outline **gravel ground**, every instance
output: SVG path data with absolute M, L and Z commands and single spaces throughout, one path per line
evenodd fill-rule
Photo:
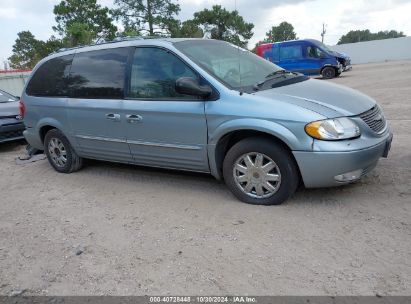
M 411 125 L 411 61 L 353 66 L 353 70 L 332 81 L 352 87 L 372 96 L 382 105 L 395 135 L 389 159 L 383 159 L 372 173 L 356 184 L 332 189 L 300 190 L 283 206 L 261 207 L 238 202 L 223 185 L 207 175 L 184 173 L 93 161 L 78 173 L 67 175 L 57 173 L 43 160 L 23 165 L 16 165 L 15 157 L 23 152 L 23 143 L 0 145 L 0 294 L 77 295 L 213 294 L 288 295 L 411 295 L 411 142 L 409 132 Z

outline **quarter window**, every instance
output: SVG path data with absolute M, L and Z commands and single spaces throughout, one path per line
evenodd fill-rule
M 126 68 L 129 48 L 117 48 L 115 49 L 109 49 L 86 52 L 76 54 L 73 60 L 72 66 L 70 74 L 69 85 L 72 97 L 79 98 L 91 98 L 96 99 L 100 98 L 121 99 L 124 95 L 124 88 Z
M 192 99 L 195 97 L 183 94 L 180 94 L 175 91 L 175 83 L 178 78 L 183 77 L 191 77 L 197 80 L 199 79 L 195 72 L 190 68 L 181 60 L 173 54 L 163 49 L 148 47 L 136 48 L 133 59 L 131 71 L 130 90 L 129 97 L 134 98 L 167 99 Z
M 73 54 L 64 56 L 53 58 L 42 64 L 35 72 L 28 84 L 26 92 L 28 95 L 35 96 L 55 97 L 68 95 L 68 79 L 70 68 L 71 62 L 72 64 Z

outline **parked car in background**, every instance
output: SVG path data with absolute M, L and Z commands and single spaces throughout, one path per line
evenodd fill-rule
M 25 128 L 22 120 L 20 116 L 19 102 L 19 98 L 8 93 L 0 89 L 0 143 L 16 140 L 23 139 L 23 132 Z
M 352 68 L 350 57 L 344 54 L 335 52 L 319 41 L 312 39 L 307 39 L 303 40 L 296 40 L 274 43 L 264 44 L 257 47 L 256 54 L 262 57 L 289 71 L 299 72 L 305 75 L 321 75 L 326 79 L 337 77 L 344 71 L 346 71 Z
M 287 71 L 250 52 L 223 41 L 203 39 L 133 39 L 66 50 L 49 56 L 36 65 L 23 93 L 21 101 L 26 129 L 23 135 L 34 148 L 44 149 L 50 163 L 57 172 L 70 173 L 80 169 L 84 158 L 90 158 L 150 166 L 210 173 L 218 179 L 223 179 L 235 196 L 246 203 L 268 205 L 281 203 L 292 195 L 301 181 L 309 188 L 343 185 L 358 180 L 376 166 L 380 157 L 387 157 L 392 137 L 381 109 L 372 98 L 345 87 L 313 79 L 301 74 Z

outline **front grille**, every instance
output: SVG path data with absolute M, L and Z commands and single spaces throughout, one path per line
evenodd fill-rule
M 1 133 L 0 134 L 0 141 L 6 140 L 7 139 L 18 138 L 23 136 L 23 132 L 22 130 L 18 130 L 16 131 L 12 131 Z
M 360 115 L 361 118 L 371 129 L 372 130 L 377 133 L 381 133 L 385 130 L 386 126 L 386 121 L 378 105 L 375 106 L 369 110 L 361 114 Z

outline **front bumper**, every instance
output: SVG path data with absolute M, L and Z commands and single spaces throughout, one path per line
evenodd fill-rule
M 14 118 L 2 118 L 4 119 L 0 119 L 0 143 L 6 142 L 23 139 L 24 138 L 23 133 L 23 132 L 25 128 L 23 122 Z
M 347 71 L 352 70 L 352 65 L 350 64 L 343 67 L 343 72 Z
M 42 141 L 39 135 L 39 132 L 36 132 L 34 128 L 32 128 L 28 127 L 23 133 L 24 137 L 29 144 L 33 147 L 39 150 L 41 150 L 44 148 L 43 145 Z
M 381 142 L 374 146 L 363 149 L 339 152 L 315 152 L 293 151 L 294 156 L 300 169 L 303 181 L 306 188 L 314 188 L 336 186 L 353 182 L 354 180 L 343 182 L 336 180 L 336 176 L 348 173 L 354 171 L 361 170 L 360 178 L 372 170 L 377 164 L 380 157 L 387 157 L 391 144 L 392 138 L 392 134 L 390 134 L 386 137 Z

